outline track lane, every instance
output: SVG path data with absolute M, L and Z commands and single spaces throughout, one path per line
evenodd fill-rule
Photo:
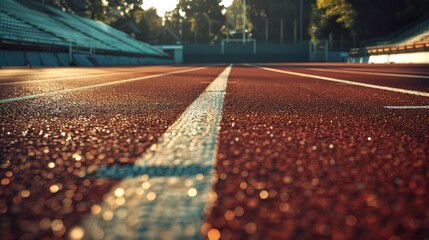
M 116 70 L 106 73 L 101 76 L 96 73 L 95 78 L 81 74 L 79 78 L 75 76 L 71 77 L 66 77 L 66 79 L 32 80 L 23 84 L 22 81 L 14 81 L 9 83 L 20 83 L 18 84 L 9 84 L 1 86 L 0 95 L 1 97 L 0 102 L 8 101 L 9 98 L 21 98 L 26 96 L 41 95 L 47 94 L 51 92 L 57 92 L 70 91 L 73 89 L 77 89 L 92 86 L 107 84 L 111 82 L 118 82 L 122 80 L 148 77 L 151 76 L 156 76 L 162 74 L 179 73 L 182 71 L 189 71 L 192 69 L 198 69 L 199 67 L 194 68 L 188 67 L 182 67 L 166 66 L 168 67 L 144 68 L 132 68 L 117 74 Z M 92 70 L 97 72 L 97 69 Z
M 341 73 L 356 74 L 374 76 L 393 77 L 409 78 L 424 79 L 429 79 L 429 76 L 425 75 L 405 74 L 394 73 L 380 72 L 368 71 L 370 72 L 365 71 L 355 70 L 333 69 L 330 69 L 312 68 L 306 68 L 309 70 L 321 71 L 326 72 Z
M 359 70 L 353 70 L 353 72 L 341 72 L 343 71 L 347 71 L 349 70 L 333 69 L 328 69 L 320 68 L 322 69 L 312 68 L 285 68 L 274 65 L 271 66 L 276 69 L 289 71 L 298 73 L 316 75 L 323 77 L 335 78 L 345 80 L 357 82 L 362 83 L 366 83 L 383 86 L 390 87 L 400 88 L 425 92 L 429 92 L 429 72 L 425 75 L 419 75 L 421 78 L 409 76 L 383 76 L 378 72 L 373 74 L 372 76 L 370 72 L 363 70 L 360 73 Z M 262 65 L 265 66 L 270 67 L 271 65 Z M 387 74 L 393 74 L 391 73 L 384 73 Z
M 3 239 L 13 239 L 17 237 L 65 237 L 72 226 L 78 223 L 80 219 L 91 211 L 92 207 L 100 202 L 103 194 L 108 192 L 119 180 L 99 178 L 90 175 L 100 166 L 116 164 L 133 164 L 150 145 L 157 142 L 158 138 L 201 93 L 207 86 L 224 68 L 213 67 L 198 72 L 173 75 L 155 78 L 151 81 L 140 81 L 84 91 L 72 92 L 17 102 L 5 103 L 0 109 L 0 119 L 2 123 L 0 134 L 1 155 L 2 163 L 0 171 L 3 178 L 2 184 L 5 188 L 0 191 L 0 222 L 5 223 L 0 230 Z
M 79 76 L 84 73 L 89 69 L 87 68 L 71 68 L 29 68 L 7 69 L 0 69 L 0 83 L 13 81 L 20 80 L 45 79 L 57 78 L 63 76 L 64 74 L 69 75 L 75 76 Z M 104 73 L 101 67 L 95 72 L 98 73 Z M 88 74 L 89 74 L 93 71 L 89 71 Z
M 219 233 L 223 239 L 386 239 L 399 238 L 405 239 L 419 239 L 429 235 L 429 215 L 425 203 L 429 195 L 427 184 L 429 176 L 427 159 L 429 155 L 429 112 L 425 110 L 392 110 L 383 108 L 387 104 L 429 104 L 428 98 L 334 83 L 308 78 L 281 74 L 248 67 L 235 67 L 231 73 L 228 93 L 225 102 L 220 134 L 217 167 L 219 180 L 215 188 L 219 198 L 207 220 L 206 231 L 208 236 Z
M 385 73 L 408 74 L 425 75 L 429 75 L 429 70 L 427 64 L 366 64 L 362 63 L 357 64 L 333 63 L 269 63 L 269 65 L 281 67 L 292 68 L 317 68 L 329 70 L 329 69 L 333 69 L 357 71 L 363 71 L 379 73 Z
M 78 79 L 84 77 L 92 78 L 98 76 L 108 76 L 111 74 L 124 74 L 138 72 L 154 73 L 159 73 L 159 71 L 164 71 L 169 68 L 175 68 L 173 69 L 195 67 L 198 65 L 182 65 L 178 66 L 170 65 L 162 65 L 160 66 L 151 66 L 119 67 L 95 67 L 73 68 L 54 68 L 48 69 L 44 68 L 22 69 L 17 69 L 13 72 L 25 71 L 28 74 L 18 75 L 9 74 L 4 70 L 0 70 L 0 85 L 8 85 L 34 83 L 48 82 L 65 80 L 72 79 Z
M 221 116 L 222 105 L 226 90 L 226 85 L 231 67 L 229 65 L 186 110 L 174 124 L 170 126 L 160 139 L 147 150 L 133 166 L 108 166 L 98 169 L 97 173 L 103 176 L 109 176 L 120 179 L 125 174 L 128 178 L 123 180 L 104 196 L 99 212 L 88 215 L 76 229 L 83 229 L 89 239 L 99 239 L 103 236 L 114 239 L 154 239 L 158 238 L 201 239 L 200 229 L 206 208 L 213 200 L 212 185 L 216 178 L 212 175 L 217 151 L 217 133 Z M 113 218 L 107 222 L 105 217 L 106 213 L 113 213 Z M 118 231 L 118 229 L 126 229 L 126 231 Z M 113 204 L 112 199 L 117 199 Z
M 397 64 L 385 66 L 385 65 L 378 66 L 378 64 L 375 65 L 371 67 L 369 67 L 365 63 L 365 66 L 360 68 L 351 68 L 347 66 L 343 66 L 343 68 L 342 69 L 355 71 L 364 69 L 366 71 L 370 72 L 385 73 L 406 74 L 428 75 L 429 75 L 429 72 L 427 64 Z
M 372 239 L 403 237 L 403 239 L 427 236 L 429 223 L 424 200 L 428 198 L 427 189 L 428 129 L 428 109 L 386 109 L 385 105 L 429 105 L 427 98 L 269 72 L 236 65 L 231 72 L 223 114 L 217 167 L 219 178 L 217 188 L 219 200 L 203 229 L 209 238 L 221 234 L 223 238 L 319 239 L 324 238 L 347 239 L 363 238 Z M 102 195 L 118 182 L 113 179 L 99 179 L 89 176 L 98 166 L 130 165 L 159 137 L 223 69 L 214 67 L 206 70 L 156 78 L 155 81 L 141 81 L 2 104 L 0 111 L 0 144 L 2 148 L 0 157 L 11 161 L 2 162 L 0 170 L 2 185 L 7 187 L 0 189 L 0 222 L 5 223 L 0 230 L 0 234 L 7 239 L 13 234 L 24 237 L 65 237 L 70 229 L 85 213 L 98 211 Z
M 83 76 L 87 79 L 98 77 L 106 77 L 118 75 L 123 75 L 128 73 L 90 73 L 92 74 L 88 74 L 82 75 L 83 74 L 73 76 L 69 76 L 65 77 L 64 76 L 57 78 L 45 79 L 41 80 L 37 79 L 29 80 L 11 81 L 0 83 L 0 86 L 11 85 L 27 84 L 44 83 L 48 82 L 65 80 L 78 79 L 83 77 Z

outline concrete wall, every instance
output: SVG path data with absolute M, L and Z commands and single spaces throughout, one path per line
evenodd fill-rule
M 354 63 L 372 63 L 376 64 L 393 63 L 400 63 L 404 64 L 409 63 L 417 63 L 415 64 L 429 63 L 429 52 L 415 52 L 411 53 L 405 53 L 391 54 L 377 55 L 373 55 L 361 57 L 357 57 L 349 58 L 349 62 Z
M 181 45 L 161 45 L 157 46 L 154 46 L 170 56 L 173 57 L 174 61 L 175 64 L 179 64 L 183 63 L 183 46 Z
M 329 51 L 328 56 L 328 62 L 347 62 L 348 56 L 348 52 L 340 51 Z
M 73 64 L 70 63 L 70 58 L 68 53 L 62 53 L 44 52 L 24 51 L 0 50 L 0 67 L 23 67 L 27 66 L 36 67 L 47 67 L 68 66 L 72 65 L 81 66 L 123 66 L 165 64 L 173 64 L 173 59 L 164 59 L 149 57 L 134 57 L 124 56 L 102 55 L 90 55 L 77 53 L 73 54 Z
M 230 43 L 224 45 L 224 50 L 222 55 L 222 44 L 184 44 L 183 48 L 184 60 L 185 63 L 219 63 L 256 62 L 306 62 L 309 60 L 308 47 L 308 42 L 293 44 L 295 43 L 281 44 L 270 44 L 258 43 L 256 46 L 256 55 L 254 52 L 254 48 L 253 44 Z
M 416 52 L 414 53 L 390 54 L 391 55 L 378 55 L 370 56 L 368 62 L 371 63 L 429 63 L 429 52 Z

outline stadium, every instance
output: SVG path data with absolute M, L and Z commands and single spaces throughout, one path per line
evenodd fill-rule
M 375 239 L 398 240 L 429 238 L 429 73 L 429 3 L 425 0 L 344 0 L 179 0 L 171 1 L 111 0 L 0 0 L 0 239 L 279 239 Z

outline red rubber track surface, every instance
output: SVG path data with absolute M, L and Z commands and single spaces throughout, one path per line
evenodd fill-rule
M 429 105 L 429 98 L 390 92 L 276 73 L 243 66 L 235 66 L 230 76 L 221 126 L 217 164 L 219 179 L 215 187 L 218 199 L 208 220 L 208 226 L 219 230 L 223 239 L 400 239 L 421 239 L 429 236 L 429 210 L 427 206 L 429 174 L 428 166 L 429 150 L 429 113 L 428 109 L 406 110 L 387 110 L 384 105 Z M 313 75 L 314 71 L 299 70 Z
M 358 82 L 399 88 L 429 92 L 429 78 L 423 79 L 421 78 L 405 77 L 371 75 L 366 73 L 372 73 L 365 68 L 366 65 L 360 67 L 356 67 L 352 69 L 336 68 L 328 68 L 321 66 L 310 66 L 306 67 L 300 66 L 291 67 L 290 65 L 268 64 L 261 65 L 281 70 L 314 75 Z M 377 68 L 377 74 L 404 74 L 422 76 L 429 76 L 429 69 L 423 66 L 419 67 L 414 66 L 407 72 L 398 73 L 390 72 L 388 68 Z M 349 71 L 354 73 L 342 72 L 342 71 Z
M 34 238 L 39 239 L 66 238 L 68 230 L 90 211 L 92 205 L 101 202 L 103 195 L 113 187 L 118 180 L 88 177 L 97 167 L 105 165 L 124 164 L 131 164 L 143 154 L 146 148 L 157 142 L 158 138 L 203 91 L 214 78 L 222 71 L 224 67 L 213 67 L 207 69 L 99 88 L 1 104 L 0 111 L 1 128 L 0 132 L 1 158 L 0 179 L 2 186 L 0 190 L 0 234 L 2 239 Z M 95 83 L 115 80 L 119 77 L 88 80 L 83 76 L 75 85 L 90 85 Z M 181 70 L 181 67 L 156 67 L 151 73 L 157 74 Z M 56 219 L 62 220 L 64 226 L 63 230 L 53 232 L 50 224 Z M 131 75 L 148 75 L 146 68 L 127 69 Z M 55 184 L 59 190 L 53 193 L 50 189 Z M 70 87 L 68 83 L 61 82 L 65 88 Z M 78 162 L 74 156 L 78 155 L 82 158 Z M 48 167 L 51 162 L 55 164 L 53 168 Z M 90 73 L 92 69 L 87 69 L 84 73 Z M 61 83 L 53 82 L 55 86 Z
M 223 239 L 397 239 L 424 239 L 429 237 L 429 210 L 427 206 L 429 175 L 429 109 L 386 109 L 385 106 L 429 106 L 429 98 L 271 72 L 243 65 L 234 65 L 228 81 L 218 141 L 218 153 L 216 167 L 218 178 L 215 188 L 218 198 L 202 230 L 218 229 Z M 60 239 L 68 236 L 68 230 L 86 215 L 119 180 L 91 178 L 91 174 L 98 166 L 134 163 L 227 66 L 223 65 L 195 71 L 96 88 L 0 104 L 0 236 L 4 239 Z M 0 93 L 1 99 L 61 90 L 138 77 L 171 72 L 194 66 L 158 66 L 137 68 L 85 68 L 0 70 Z M 307 69 L 314 68 L 423 75 L 429 76 L 429 65 L 266 64 L 264 64 L 276 69 L 429 92 L 427 80 L 419 79 L 323 72 Z M 52 231 L 52 222 L 55 218 L 61 220 L 64 226 L 58 231 Z M 39 81 L 40 82 L 1 86 L 1 82 Z M 95 74 L 115 74 L 121 72 L 125 74 L 88 78 Z M 54 79 L 78 75 L 76 79 L 58 80 Z
M 165 73 L 169 71 L 178 71 L 188 69 L 189 67 L 184 66 L 175 68 L 161 67 L 131 68 L 93 69 L 62 69 L 54 72 L 54 69 L 47 69 L 48 72 L 43 75 L 37 74 L 37 69 L 35 74 L 27 74 L 23 79 L 22 77 L 16 78 L 7 75 L 2 79 L 0 81 L 0 94 L 1 98 L 11 98 L 28 95 L 32 95 L 76 88 L 117 81 Z M 58 72 L 65 72 L 59 76 Z M 18 83 L 16 84 L 9 84 L 11 83 Z
M 427 64 L 353 64 L 331 63 L 269 63 L 265 65 L 284 67 L 314 68 L 330 69 L 337 70 L 349 70 L 358 71 L 360 70 L 368 72 L 403 74 L 428 75 L 429 70 Z

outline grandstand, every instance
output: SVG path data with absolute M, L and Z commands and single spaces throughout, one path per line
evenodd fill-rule
M 86 66 L 138 65 L 149 64 L 172 63 L 172 59 L 161 50 L 142 42 L 138 41 L 124 33 L 105 24 L 72 14 L 64 12 L 58 9 L 32 1 L 18 0 L 0 0 L 0 66 L 67 66 L 71 65 Z
M 389 63 L 429 63 L 429 16 L 426 17 L 412 24 L 393 34 L 389 37 L 384 39 L 379 39 L 363 42 L 361 48 L 351 49 L 349 62 Z

